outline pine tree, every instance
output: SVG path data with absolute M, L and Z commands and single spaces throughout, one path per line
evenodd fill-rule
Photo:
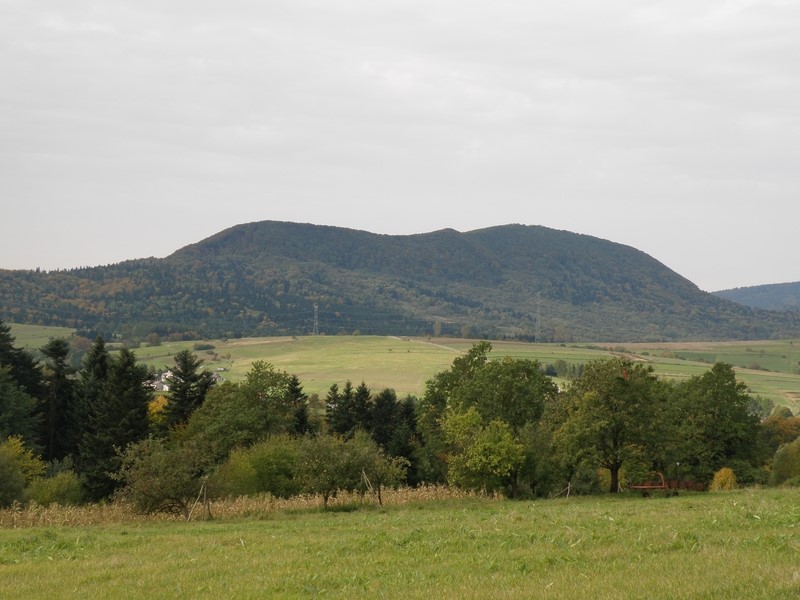
M 356 388 L 351 409 L 351 418 L 353 425 L 353 433 L 357 429 L 362 429 L 366 431 L 370 431 L 372 425 L 371 418 L 371 408 L 370 404 L 371 396 L 371 392 L 363 380 L 360 385 Z
M 10 333 L 10 328 L 0 319 L 0 366 L 8 366 L 10 375 L 23 392 L 34 398 L 43 398 L 44 392 L 41 368 L 37 362 L 30 353 L 14 346 L 15 339 Z
M 118 450 L 123 450 L 129 445 L 145 438 L 148 432 L 148 405 L 153 393 L 148 384 L 149 377 L 146 366 L 137 364 L 135 356 L 130 350 L 122 349 L 119 354 L 109 360 L 107 377 L 99 399 L 92 408 L 90 419 L 90 427 L 83 439 L 82 445 L 83 473 L 87 495 L 94 501 L 109 496 L 119 484 L 113 476 L 120 469 L 121 459 Z
M 330 386 L 325 401 L 326 412 L 325 419 L 330 433 L 334 432 L 335 421 L 341 399 L 341 395 L 339 391 L 338 384 L 334 383 Z
M 175 366 L 169 379 L 170 393 L 165 408 L 165 425 L 169 428 L 173 428 L 186 422 L 191 414 L 204 402 L 207 393 L 214 384 L 213 374 L 202 369 L 203 360 L 198 358 L 189 350 L 183 350 L 175 355 Z
M 45 391 L 42 401 L 43 424 L 41 434 L 42 445 L 44 449 L 43 458 L 47 461 L 62 459 L 77 452 L 77 437 L 71 413 L 74 409 L 74 382 L 71 378 L 72 372 L 67 360 L 70 351 L 68 342 L 63 339 L 53 339 L 40 350 L 47 360 L 45 367 Z
M 385 451 L 387 451 L 397 425 L 397 418 L 399 410 L 396 394 L 393 390 L 387 388 L 377 395 L 372 408 L 370 432 L 371 431 L 372 439 Z
M 354 418 L 354 413 L 353 409 L 355 396 L 351 380 L 347 380 L 339 393 L 337 384 L 332 385 L 328 393 L 326 418 L 327 418 L 330 433 L 346 436 L 350 436 L 355 429 L 357 424 Z
M 110 357 L 102 337 L 98 336 L 92 346 L 84 357 L 83 365 L 78 375 L 77 397 L 80 415 L 81 433 L 81 440 L 79 444 L 77 465 L 78 471 L 82 471 L 91 462 L 93 450 L 92 445 L 96 435 L 94 420 L 97 411 L 102 411 L 105 400 L 104 391 L 107 383 Z
M 10 436 L 17 436 L 22 438 L 28 447 L 38 450 L 34 444 L 38 437 L 39 422 L 36 404 L 36 400 L 28 395 L 17 385 L 10 373 L 10 368 L 6 366 L 0 366 L 0 444 Z
M 289 388 L 287 394 L 290 402 L 293 408 L 293 419 L 290 428 L 290 433 L 294 435 L 304 435 L 309 432 L 311 428 L 309 420 L 308 403 L 308 397 L 304 392 L 298 376 L 292 375 L 289 382 Z

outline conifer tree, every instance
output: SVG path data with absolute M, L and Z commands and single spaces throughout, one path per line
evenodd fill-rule
M 76 452 L 77 448 L 78 438 L 72 413 L 74 409 L 74 382 L 71 377 L 73 372 L 68 363 L 69 345 L 65 339 L 54 339 L 40 349 L 46 360 L 44 377 L 45 391 L 42 401 L 43 420 L 42 425 L 41 442 L 44 449 L 43 456 L 45 461 L 60 460 Z
M 399 408 L 395 391 L 387 388 L 376 396 L 374 402 L 371 413 L 371 423 L 370 430 L 372 438 L 384 451 L 388 451 L 388 447 L 393 437 L 394 432 L 398 424 L 396 421 L 398 414 Z
M 165 407 L 165 423 L 168 428 L 173 428 L 186 422 L 191 414 L 203 403 L 208 392 L 214 384 L 213 373 L 202 369 L 203 360 L 196 357 L 194 353 L 187 349 L 176 354 L 174 359 L 175 363 L 169 382 L 169 397 Z
M 39 421 L 36 404 L 36 400 L 27 394 L 19 387 L 11 376 L 9 367 L 0 365 L 0 443 L 10 436 L 17 436 L 22 438 L 28 447 L 36 449 L 34 444 L 38 437 Z
M 287 394 L 293 409 L 293 419 L 290 428 L 290 433 L 294 435 L 304 435 L 309 432 L 311 428 L 309 420 L 308 403 L 308 396 L 304 392 L 298 376 L 292 375 L 289 381 L 289 385 Z
M 41 368 L 37 362 L 30 353 L 14 346 L 15 339 L 10 332 L 10 327 L 0 320 L 0 366 L 7 366 L 11 377 L 23 392 L 34 398 L 42 398 L 44 393 Z
M 334 390 L 335 383 L 331 388 L 328 395 L 327 408 L 327 417 L 330 433 L 341 435 L 346 437 L 352 435 L 359 424 L 356 415 L 356 393 L 353 388 L 351 380 L 347 380 L 344 385 L 340 393 L 338 387 Z
M 356 389 L 353 399 L 353 403 L 351 408 L 352 418 L 354 425 L 354 429 L 362 429 L 367 432 L 370 431 L 372 425 L 371 416 L 371 391 L 363 380 Z
M 102 337 L 98 336 L 93 344 L 84 357 L 83 364 L 78 376 L 77 394 L 80 417 L 81 431 L 81 439 L 79 444 L 77 466 L 80 472 L 91 463 L 93 452 L 93 444 L 96 437 L 95 426 L 95 416 L 98 411 L 103 411 L 104 393 L 107 383 L 110 357 Z
M 90 426 L 82 441 L 82 451 L 83 473 L 87 495 L 94 501 L 108 496 L 118 487 L 118 482 L 114 477 L 121 465 L 121 458 L 118 450 L 124 450 L 128 445 L 144 439 L 148 432 L 148 405 L 153 393 L 148 384 L 149 377 L 146 366 L 137 364 L 135 356 L 129 349 L 122 349 L 117 356 L 109 358 L 106 380 L 99 398 L 92 408 L 90 416 Z

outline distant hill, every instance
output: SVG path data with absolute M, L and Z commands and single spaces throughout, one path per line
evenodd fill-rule
M 773 284 L 745 287 L 713 292 L 717 296 L 746 306 L 769 310 L 788 311 L 800 311 L 800 282 Z
M 0 271 L 0 318 L 10 321 L 75 327 L 87 332 L 142 338 L 149 333 L 219 337 L 313 333 L 316 314 L 320 334 L 349 333 L 411 335 L 455 335 L 552 341 L 646 341 L 700 339 L 754 339 L 800 335 L 800 316 L 745 307 L 707 293 L 651 257 L 631 247 L 588 236 L 536 226 L 508 225 L 461 233 L 450 229 L 415 235 L 393 236 L 318 225 L 266 221 L 236 226 L 179 250 L 167 258 L 134 260 L 108 266 L 52 272 Z

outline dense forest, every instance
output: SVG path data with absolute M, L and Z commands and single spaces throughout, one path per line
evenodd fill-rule
M 744 287 L 714 292 L 716 296 L 747 306 L 754 308 L 769 310 L 800 311 L 800 282 L 793 282 Z
M 673 491 L 739 483 L 800 484 L 800 419 L 783 406 L 774 410 L 749 395 L 729 364 L 717 363 L 705 373 L 677 383 L 656 377 L 649 366 L 619 357 L 586 363 L 562 390 L 553 382 L 545 365 L 526 359 L 490 359 L 491 343 L 479 342 L 428 381 L 423 396 L 400 398 L 389 388 L 375 393 L 364 384 L 333 384 L 324 399 L 307 397 L 299 378 L 257 360 L 241 383 L 216 383 L 189 349 L 175 355 L 168 395 L 154 397 L 147 371 L 128 348 L 111 352 L 99 336 L 76 369 L 69 368 L 69 345 L 56 338 L 42 347 L 43 365 L 15 345 L 7 326 L 0 324 L 0 507 L 26 502 L 65 504 L 125 498 L 144 512 L 166 511 L 186 514 L 199 489 L 216 498 L 268 493 L 283 498 L 303 493 L 320 495 L 325 503 L 340 490 L 362 491 L 390 486 L 438 483 L 519 498 L 551 496 L 568 487 L 573 493 L 617 492 L 627 484 L 663 474 Z
M 533 226 L 511 225 L 460 233 L 452 230 L 405 236 L 388 236 L 341 228 L 266 221 L 233 227 L 163 259 L 140 259 L 107 266 L 53 272 L 0 270 L 0 318 L 13 322 L 75 327 L 85 337 L 140 339 L 151 333 L 178 338 L 311 334 L 316 329 L 323 334 L 433 335 L 551 341 L 648 341 L 702 339 L 763 339 L 800 336 L 800 315 L 749 308 L 706 293 L 653 258 L 633 248 L 588 236 Z

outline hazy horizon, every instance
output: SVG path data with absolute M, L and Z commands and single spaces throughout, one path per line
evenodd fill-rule
M 305 222 L 405 235 L 451 228 L 460 232 L 516 222 L 591 235 L 637 248 L 708 291 L 800 280 L 800 267 L 789 248 L 796 231 L 800 185 L 800 77 L 794 60 L 800 53 L 800 4 L 782 0 L 640 1 L 545 0 L 535 3 L 507 0 L 460 3 L 453 0 L 301 0 L 260 3 L 237 0 L 218 5 L 177 0 L 166 4 L 125 0 L 11 2 L 0 7 L 0 190 L 4 235 L 0 237 L 0 268 L 72 268 L 168 254 L 237 224 L 265 220 Z

